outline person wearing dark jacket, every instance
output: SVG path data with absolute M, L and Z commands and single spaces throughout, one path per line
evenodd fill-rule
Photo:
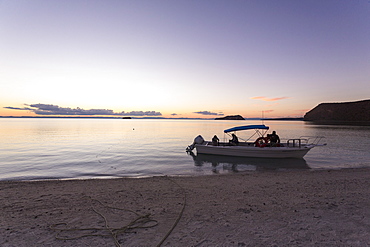
M 212 145 L 215 146 L 219 146 L 219 139 L 215 134 L 214 137 L 212 139 Z
M 230 144 L 234 145 L 238 145 L 239 143 L 239 141 L 236 135 L 234 134 L 232 134 L 232 140 L 228 141 L 230 142 Z
M 271 145 L 275 145 L 279 143 L 280 143 L 280 139 L 278 135 L 277 136 L 276 131 L 273 131 L 271 135 L 269 135 Z

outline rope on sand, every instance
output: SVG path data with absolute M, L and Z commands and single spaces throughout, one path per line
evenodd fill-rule
M 163 176 L 179 187 L 183 192 L 183 203 L 182 208 L 176 220 L 173 225 L 170 229 L 157 246 L 158 247 L 160 247 L 172 232 L 175 228 L 179 222 L 182 217 L 183 213 L 185 209 L 187 199 L 186 190 L 180 185 L 175 181 L 169 177 L 167 176 Z
M 154 227 L 158 225 L 158 221 L 150 218 L 150 214 L 141 215 L 132 210 L 114 207 L 108 206 L 104 204 L 100 201 L 96 199 L 92 199 L 91 197 L 85 196 L 90 199 L 99 203 L 103 206 L 107 208 L 124 211 L 127 211 L 135 214 L 137 217 L 127 224 L 123 226 L 118 228 L 114 228 L 109 226 L 108 221 L 104 215 L 96 210 L 96 209 L 92 207 L 92 210 L 98 215 L 104 219 L 105 224 L 105 228 L 68 228 L 68 223 L 60 223 L 51 225 L 50 229 L 57 232 L 56 239 L 63 240 L 72 240 L 79 239 L 84 237 L 93 236 L 99 236 L 104 237 L 111 236 L 113 239 L 117 247 L 121 246 L 117 239 L 118 235 L 122 234 L 128 231 L 133 229 L 144 228 L 149 228 Z M 76 232 L 81 234 L 75 237 L 64 237 L 60 235 L 64 234 L 68 232 Z M 82 233 L 87 231 L 98 233 Z M 66 227 L 60 227 L 64 225 Z
M 97 202 L 106 208 L 130 212 L 136 215 L 136 218 L 127 224 L 123 226 L 118 228 L 114 228 L 109 226 L 107 218 L 93 207 L 92 208 L 93 211 L 102 218 L 104 219 L 105 224 L 104 228 L 69 228 L 67 223 L 59 223 L 51 225 L 50 229 L 57 232 L 56 239 L 61 240 L 74 240 L 89 236 L 112 237 L 116 246 L 117 247 L 121 247 L 117 238 L 120 234 L 124 234 L 130 230 L 141 228 L 150 228 L 154 227 L 158 225 L 158 221 L 150 218 L 151 214 L 147 214 L 143 215 L 136 212 L 132 210 L 128 209 L 113 207 L 106 205 L 99 200 L 98 199 L 94 199 L 89 196 L 85 196 L 82 198 L 86 197 L 93 201 Z M 164 177 L 173 183 L 182 190 L 183 194 L 183 200 L 182 207 L 179 213 L 177 218 L 172 226 L 166 234 L 159 243 L 156 247 L 160 247 L 170 235 L 177 225 L 182 217 L 186 206 L 187 200 L 186 190 L 174 180 L 169 177 L 165 175 Z M 60 236 L 69 232 L 74 233 L 79 233 L 79 236 L 74 237 Z M 90 233 L 82 233 L 90 230 Z M 91 233 L 92 232 L 98 232 L 96 233 Z

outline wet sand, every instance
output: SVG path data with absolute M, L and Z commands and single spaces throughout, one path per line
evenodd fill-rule
M 346 169 L 327 171 L 323 170 L 246 172 L 234 174 L 188 177 L 158 177 L 134 179 L 130 178 L 99 180 L 87 180 L 12 182 L 0 181 L 0 246 L 175 246 L 370 246 L 370 169 Z

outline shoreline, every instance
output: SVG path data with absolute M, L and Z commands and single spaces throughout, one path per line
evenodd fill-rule
M 29 179 L 18 179 L 0 180 L 0 188 L 2 183 L 11 182 L 39 182 L 68 181 L 103 180 L 131 179 L 144 179 L 161 177 L 176 178 L 185 178 L 198 177 L 217 176 L 240 175 L 246 173 L 250 174 L 257 173 L 267 173 L 274 172 L 278 173 L 291 172 L 312 172 L 329 171 L 363 170 L 369 170 L 370 173 L 370 167 L 352 167 L 322 168 L 309 168 L 307 165 L 307 168 L 294 169 L 290 168 L 272 169 L 249 170 L 235 171 L 228 173 L 224 172 L 218 173 L 213 173 L 175 174 L 153 173 L 154 174 L 135 176 L 129 176 L 131 175 L 114 177 L 112 176 L 108 177 L 70 178 L 58 178 L 54 177 L 46 178 L 48 177 Z
M 1 203 L 0 224 L 0 246 L 95 246 L 115 246 L 115 239 L 120 246 L 156 246 L 162 242 L 161 246 L 303 246 L 311 245 L 328 246 L 370 246 L 370 168 L 349 168 L 335 170 L 302 170 L 250 172 L 199 176 L 159 176 L 139 178 L 86 179 L 14 181 L 0 181 L 0 199 Z M 106 230 L 106 223 L 112 231 L 117 231 L 117 236 L 113 238 L 110 231 Z M 135 224 L 127 227 L 134 220 Z

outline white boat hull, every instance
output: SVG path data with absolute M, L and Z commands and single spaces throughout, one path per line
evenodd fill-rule
M 203 144 L 196 144 L 195 146 L 197 153 L 204 154 L 222 155 L 229 156 L 247 157 L 270 158 L 303 158 L 306 153 L 316 145 L 303 145 L 300 147 L 257 147 L 250 145 L 245 145 L 235 146 L 225 145 L 213 146 L 210 142 L 206 142 Z

